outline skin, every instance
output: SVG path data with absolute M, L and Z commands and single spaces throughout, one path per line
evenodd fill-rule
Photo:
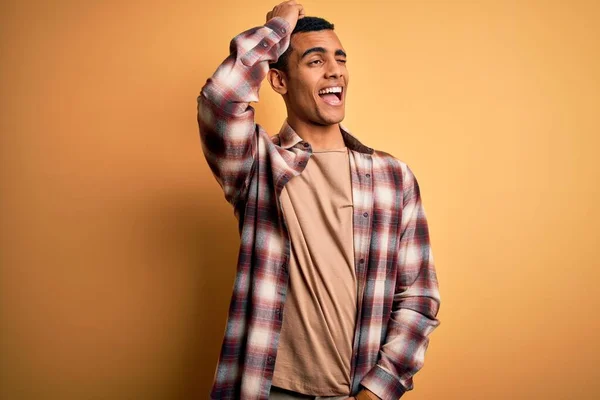
M 346 65 L 346 53 L 336 33 L 332 30 L 296 33 L 290 38 L 292 50 L 289 57 L 287 71 L 275 69 L 269 70 L 267 78 L 273 90 L 282 95 L 286 105 L 289 124 L 302 139 L 311 143 L 314 150 L 321 150 L 345 147 L 339 125 L 345 116 L 345 100 L 349 78 L 349 74 Z M 293 0 L 277 6 L 267 17 L 282 16 L 294 27 L 298 19 L 304 15 L 304 9 Z M 318 95 L 319 90 L 333 86 L 341 86 L 343 90 L 340 105 L 331 105 Z

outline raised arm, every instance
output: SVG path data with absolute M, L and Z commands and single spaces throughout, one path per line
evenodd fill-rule
M 257 128 L 254 118 L 254 108 L 248 104 L 253 101 L 257 103 L 260 86 L 268 71 L 270 62 L 276 61 L 289 45 L 291 32 L 295 26 L 298 18 L 304 14 L 302 6 L 293 1 L 287 1 L 277 6 L 267 14 L 267 22 L 263 25 L 248 30 L 234 37 L 230 44 L 230 54 L 207 81 L 198 97 L 198 122 L 203 151 L 212 172 L 224 192 L 226 200 L 234 206 L 240 201 L 245 201 L 247 194 L 250 177 L 255 163 L 257 147 Z
M 398 399 L 407 391 L 413 389 L 413 376 L 423 367 L 425 353 L 429 343 L 428 335 L 441 323 L 436 317 L 440 306 L 440 296 L 430 243 L 428 227 L 417 180 L 409 167 L 403 163 L 404 203 L 402 214 L 400 247 L 398 257 L 398 273 L 392 311 L 387 330 L 387 337 L 380 350 L 380 357 L 376 365 L 362 380 L 360 384 L 385 400 Z

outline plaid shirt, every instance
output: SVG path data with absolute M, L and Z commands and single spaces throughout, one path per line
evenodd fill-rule
M 202 148 L 209 166 L 239 222 L 240 246 L 237 270 L 225 333 L 211 394 L 211 399 L 268 399 L 272 380 L 289 278 L 290 239 L 280 203 L 280 193 L 287 182 L 302 172 L 312 154 L 311 145 L 298 136 L 285 121 L 280 133 L 271 137 L 254 119 L 254 110 L 248 103 L 258 100 L 258 90 L 270 66 L 288 47 L 290 40 L 290 25 L 278 16 L 263 25 L 238 34 L 230 43 L 230 54 L 203 87 L 198 98 L 198 119 Z M 436 318 L 440 305 L 440 298 L 429 238 L 428 228 L 417 181 L 408 165 L 387 153 L 364 146 L 345 127 L 340 126 L 345 144 L 349 149 L 354 209 L 353 220 L 355 263 L 358 286 L 358 311 L 351 363 L 351 396 L 365 387 L 383 399 L 397 399 L 413 387 L 413 375 L 422 368 L 430 334 L 440 323 Z

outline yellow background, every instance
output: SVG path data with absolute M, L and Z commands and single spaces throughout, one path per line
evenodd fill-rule
M 0 268 L 0 397 L 4 399 L 207 399 L 223 334 L 239 244 L 234 216 L 202 156 L 196 121 L 196 97 L 202 85 L 226 55 L 231 37 L 262 22 L 273 1 L 195 1 L 127 2 L 5 1 L 0 4 Z M 367 145 L 389 152 L 411 165 L 421 186 L 441 290 L 440 327 L 432 334 L 424 368 L 414 378 L 415 389 L 404 397 L 412 399 L 600 399 L 599 291 L 599 213 L 600 5 L 595 1 L 305 1 L 307 15 L 320 15 L 332 21 L 347 51 L 351 79 L 345 124 Z M 274 135 L 285 117 L 284 104 L 265 83 L 258 106 L 258 121 Z

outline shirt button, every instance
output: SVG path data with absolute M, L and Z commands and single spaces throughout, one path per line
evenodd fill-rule
M 261 46 L 265 48 L 268 47 L 268 43 L 267 43 L 264 41 L 262 41 L 261 44 Z
M 305 142 L 305 143 L 302 145 L 306 148 L 310 146 L 310 144 Z
M 368 173 L 365 175 L 367 178 L 370 178 L 371 175 Z
M 284 28 L 282 28 L 280 29 L 281 33 L 285 33 L 284 34 L 286 33 L 286 29 Z
M 269 364 L 274 364 L 275 359 L 273 358 L 275 357 L 269 356 L 268 355 L 267 362 Z
M 368 217 L 368 213 L 365 212 L 363 215 L 365 218 Z
M 360 261 L 361 265 L 362 264 L 365 262 L 364 258 L 361 258 Z

